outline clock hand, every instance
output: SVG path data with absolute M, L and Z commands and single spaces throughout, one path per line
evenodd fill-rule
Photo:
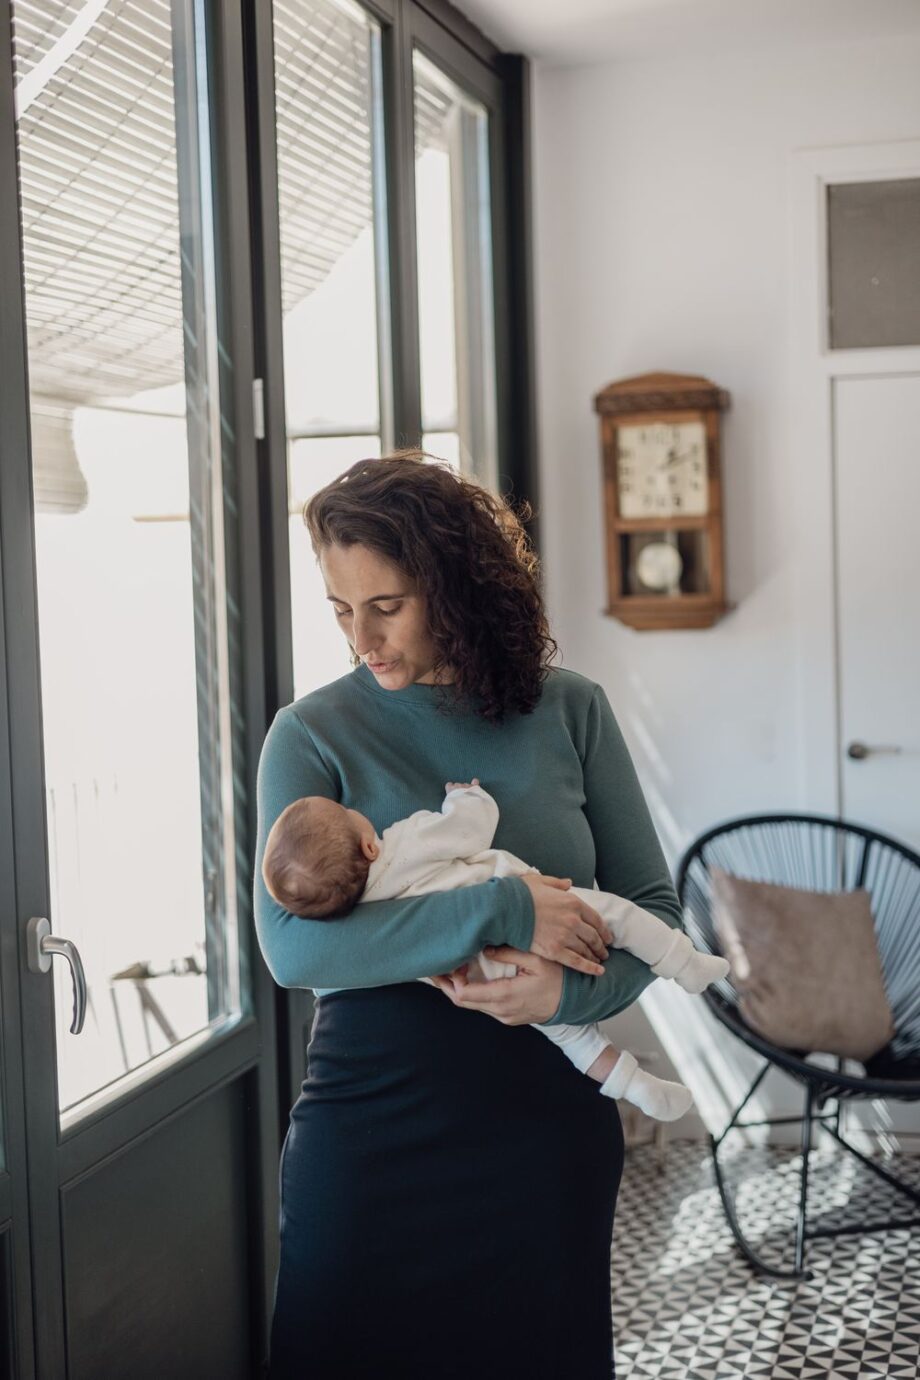
M 668 451 L 668 457 L 663 464 L 658 466 L 658 471 L 660 472 L 672 467 L 685 461 L 696 457 L 696 452 L 692 450 L 683 452 Z

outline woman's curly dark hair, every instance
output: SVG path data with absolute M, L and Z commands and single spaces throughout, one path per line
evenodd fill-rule
M 326 545 L 365 545 L 400 569 L 426 597 L 429 632 L 436 650 L 435 673 L 451 668 L 455 694 L 489 722 L 500 723 L 509 712 L 531 713 L 538 702 L 549 664 L 559 650 L 550 633 L 538 580 L 539 562 L 523 524 L 531 517 L 531 505 L 522 499 L 513 510 L 509 502 L 455 471 L 448 463 L 414 449 L 358 461 L 313 496 L 305 506 L 304 517 L 317 559 Z

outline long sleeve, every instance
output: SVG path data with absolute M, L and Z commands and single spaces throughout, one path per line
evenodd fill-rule
M 343 988 L 383 986 L 448 971 L 475 955 L 484 945 L 508 943 L 529 950 L 533 932 L 533 902 L 528 888 L 517 878 L 500 878 L 460 890 L 408 898 L 362 903 L 347 916 L 336 920 L 310 920 L 297 917 L 272 899 L 260 874 L 267 836 L 275 820 L 292 801 L 308 794 L 340 799 L 340 790 L 334 772 L 321 757 L 306 725 L 289 706 L 277 714 L 263 745 L 258 772 L 258 831 L 254 873 L 254 902 L 256 929 L 262 952 L 276 982 L 288 987 Z
M 467 857 L 483 854 L 491 844 L 498 824 L 499 810 L 493 798 L 479 786 L 473 786 L 448 792 L 439 811 L 422 810 L 395 822 L 384 830 L 380 838 L 381 852 L 370 868 L 361 904 L 399 896 L 418 895 L 470 885 L 491 879 L 494 869 L 470 866 Z
M 462 790 L 456 788 L 447 794 L 440 811 L 419 811 L 405 819 L 396 822 L 383 832 L 382 841 L 397 858 L 403 855 L 411 859 L 412 875 L 422 873 L 432 866 L 465 858 L 490 848 L 497 828 L 499 813 L 496 803 L 481 787 L 472 786 Z
M 604 890 L 622 896 L 656 915 L 673 928 L 683 928 L 681 910 L 668 868 L 626 744 L 602 687 L 596 686 L 588 714 L 583 765 L 585 800 L 584 810 L 595 842 L 597 883 Z M 605 975 L 595 977 L 565 968 L 560 1006 L 550 1022 L 580 1024 L 610 1017 L 631 1004 L 655 978 L 646 964 L 628 952 L 613 949 L 604 964 Z
M 449 791 L 446 795 L 441 811 L 425 822 L 416 835 L 423 859 L 439 860 L 466 857 L 491 848 L 499 820 L 499 809 L 492 796 L 480 786 L 471 785 Z

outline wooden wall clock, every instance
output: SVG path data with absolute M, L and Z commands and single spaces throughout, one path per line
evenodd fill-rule
M 614 382 L 594 397 L 601 427 L 608 594 L 606 613 L 637 629 L 705 628 L 714 624 L 730 608 L 725 599 L 720 427 L 722 413 L 729 405 L 729 393 L 702 377 L 665 373 L 653 373 Z

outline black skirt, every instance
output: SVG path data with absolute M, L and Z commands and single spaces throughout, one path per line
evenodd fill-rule
M 292 1114 L 281 1162 L 281 1252 L 272 1335 L 271 1380 L 491 1380 L 608 1380 L 614 1374 L 610 1308 L 610 1243 L 623 1157 L 623 1136 L 617 1107 L 536 1028 L 505 1026 L 486 1015 L 460 1010 L 431 985 L 413 983 L 335 993 L 319 999 L 309 1050 L 309 1076 Z

